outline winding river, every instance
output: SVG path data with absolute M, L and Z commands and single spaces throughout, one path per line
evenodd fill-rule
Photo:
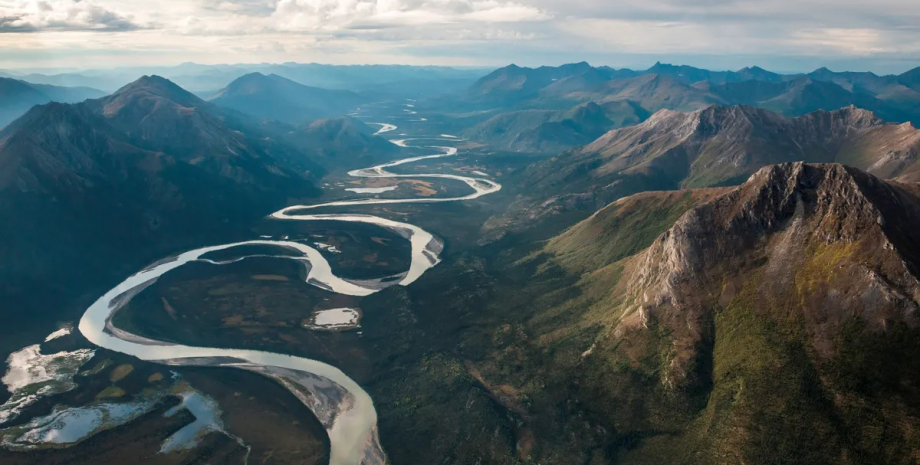
M 170 365 L 233 367 L 259 373 L 277 380 L 313 411 L 327 431 L 331 444 L 330 461 L 331 465 L 383 465 L 387 460 L 378 438 L 376 409 L 370 396 L 353 380 L 336 367 L 311 359 L 261 351 L 199 347 L 175 344 L 141 337 L 115 327 L 112 322 L 113 316 L 135 296 L 165 274 L 191 262 L 204 262 L 219 266 L 228 262 L 216 262 L 206 257 L 209 253 L 247 245 L 269 245 L 293 251 L 298 255 L 280 255 L 276 257 L 302 262 L 307 269 L 307 283 L 332 292 L 352 296 L 366 296 L 393 285 L 408 286 L 438 263 L 443 243 L 430 233 L 414 225 L 371 215 L 326 213 L 309 215 L 305 212 L 322 208 L 387 204 L 453 202 L 473 199 L 499 191 L 502 185 L 487 179 L 435 173 L 405 175 L 390 173 L 386 168 L 424 160 L 455 156 L 459 152 L 456 147 L 438 145 L 429 147 L 440 153 L 400 160 L 350 172 L 350 176 L 362 178 L 430 178 L 458 180 L 467 184 L 474 191 L 467 196 L 446 198 L 366 199 L 336 201 L 322 204 L 290 206 L 272 214 L 270 218 L 286 221 L 341 221 L 373 224 L 394 231 L 411 242 L 411 263 L 408 270 L 397 277 L 388 276 L 375 280 L 356 281 L 337 277 L 318 250 L 299 242 L 270 240 L 254 240 L 199 248 L 160 261 L 131 276 L 96 300 L 83 315 L 79 325 L 80 332 L 91 342 L 101 347 L 152 362 Z M 459 139 L 442 135 L 390 141 L 404 148 L 410 140 L 455 141 Z M 382 126 L 375 136 L 396 130 L 397 126 L 387 123 L 370 123 Z M 248 258 L 244 256 L 232 262 Z

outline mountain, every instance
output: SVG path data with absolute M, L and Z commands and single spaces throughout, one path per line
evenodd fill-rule
M 651 114 L 663 108 L 691 111 L 724 101 L 713 93 L 690 86 L 665 76 L 655 75 L 644 75 L 636 77 L 616 78 L 615 74 L 624 74 L 610 69 L 594 68 L 584 63 L 567 67 L 531 70 L 526 68 L 505 68 L 489 80 L 489 85 L 496 85 L 513 96 L 503 101 L 501 96 L 490 97 L 488 102 L 527 109 L 502 112 L 463 130 L 464 137 L 508 150 L 528 152 L 554 152 L 585 144 L 609 130 L 642 122 Z M 563 72 L 577 72 L 566 77 L 555 79 Z M 511 86 L 519 86 L 518 90 L 507 90 Z
M 897 78 L 898 82 L 903 85 L 915 91 L 920 92 L 920 66 L 904 73 Z
M 385 139 L 374 135 L 376 131 L 358 120 L 346 117 L 316 120 L 305 127 L 297 129 L 287 134 L 285 138 L 291 145 L 298 148 L 318 163 L 329 169 L 350 169 L 369 166 L 392 160 L 400 154 L 400 148 Z
M 790 163 L 762 168 L 735 189 L 648 193 L 620 200 L 547 243 L 540 267 L 527 290 L 526 318 L 507 322 L 528 337 L 509 351 L 496 344 L 488 356 L 490 370 L 480 372 L 493 383 L 510 383 L 507 393 L 526 388 L 534 423 L 553 423 L 546 431 L 574 431 L 586 420 L 599 433 L 596 440 L 610 445 L 609 453 L 625 463 L 666 463 L 679 456 L 682 463 L 912 463 L 918 446 L 912 428 L 877 426 L 918 424 L 920 415 L 912 406 L 920 399 L 920 373 L 913 361 L 920 353 L 920 247 L 920 188 L 915 184 L 887 182 L 853 168 L 832 164 Z M 566 415 L 546 415 L 562 399 L 567 399 Z M 535 364 L 540 367 L 523 377 L 516 373 Z M 575 275 L 575 281 L 559 279 L 559 272 Z M 542 390 L 527 389 L 537 379 Z M 509 316 L 518 313 L 504 301 Z
M 678 65 L 664 64 L 657 62 L 653 66 L 643 72 L 644 75 L 655 75 L 666 76 L 670 78 L 686 84 L 691 84 L 701 81 L 709 81 L 715 83 L 722 83 L 732 80 L 736 80 L 733 75 L 734 73 L 727 71 L 712 71 L 685 65 Z
M 528 108 L 555 109 L 586 101 L 602 102 L 617 100 L 630 100 L 641 104 L 643 108 L 655 110 L 665 107 L 676 109 L 688 109 L 695 99 L 707 103 L 716 103 L 718 99 L 683 83 L 681 68 L 659 64 L 647 71 L 617 70 L 605 67 L 595 68 L 583 62 L 557 67 L 523 68 L 513 65 L 498 70 L 482 78 L 470 88 L 463 98 L 474 101 L 481 101 L 494 107 L 523 106 Z M 664 74 L 655 73 L 656 68 L 662 70 Z
M 615 71 L 609 68 L 578 68 L 578 73 L 554 80 L 539 90 L 539 96 L 544 97 L 564 96 L 568 94 L 598 87 L 613 79 L 623 79 L 636 77 L 635 73 L 624 73 Z
M 530 99 L 538 97 L 545 87 L 554 90 L 554 85 L 567 93 L 586 85 L 591 86 L 607 81 L 617 74 L 611 68 L 595 68 L 584 62 L 555 67 L 525 68 L 514 65 L 499 69 L 478 80 L 463 94 L 463 98 L 470 101 L 487 104 L 493 107 L 519 104 Z
M 786 76 L 768 71 L 758 66 L 753 66 L 751 67 L 746 67 L 734 73 L 736 77 L 735 80 L 738 82 L 751 80 L 769 82 L 781 82 L 786 79 Z
M 597 102 L 628 101 L 635 102 L 648 112 L 652 113 L 664 108 L 680 111 L 695 110 L 712 104 L 723 103 L 719 97 L 700 89 L 685 84 L 666 76 L 654 74 L 650 74 L 632 78 L 611 80 L 598 87 L 579 92 L 575 92 L 561 96 L 565 99 L 575 101 L 593 101 Z
M 745 106 L 713 106 L 693 113 L 682 113 L 665 110 L 655 114 L 641 125 L 611 131 L 587 146 L 557 156 L 534 169 L 532 176 L 538 185 L 565 185 L 567 190 L 580 189 L 584 192 L 591 186 L 605 186 L 622 177 L 637 177 L 658 185 L 676 187 L 712 186 L 737 182 L 763 166 L 790 161 L 841 162 L 892 178 L 915 179 L 919 169 L 920 132 L 908 123 L 900 125 L 885 123 L 870 112 L 851 107 L 829 112 L 821 111 L 794 118 L 787 118 L 769 111 Z
M 61 303 L 55 299 L 79 289 L 93 289 L 117 273 L 127 272 L 162 256 L 194 245 L 247 236 L 248 228 L 265 215 L 298 199 L 319 195 L 314 183 L 323 168 L 292 146 L 270 140 L 255 127 L 190 94 L 169 81 L 155 76 L 145 76 L 110 96 L 77 104 L 53 103 L 37 106 L 0 132 L 0 216 L 16 219 L 14 227 L 0 229 L 0 282 L 0 295 L 5 301 L 28 302 L 34 307 L 14 309 L 40 313 Z M 18 318 L 4 311 L 4 318 Z
M 619 198 L 645 191 L 736 185 L 765 165 L 798 161 L 846 164 L 886 178 L 909 182 L 920 181 L 920 132 L 909 123 L 897 124 L 885 123 L 870 112 L 851 107 L 833 111 L 819 111 L 791 119 L 766 110 L 743 106 L 713 106 L 687 114 L 663 109 L 641 124 L 610 131 L 592 143 L 534 163 L 518 173 L 515 188 L 521 195 L 500 214 L 488 219 L 481 231 L 482 243 L 492 242 L 512 232 L 519 232 L 579 212 L 590 213 Z
M 612 129 L 637 124 L 645 120 L 648 114 L 643 108 L 629 101 L 616 101 L 600 104 L 590 102 L 562 111 L 534 110 L 524 110 L 499 114 L 463 132 L 464 137 L 508 150 L 527 152 L 555 152 L 586 144 Z
M 161 151 L 177 157 L 184 161 L 231 178 L 238 182 L 256 183 L 267 189 L 288 191 L 296 197 L 300 181 L 323 173 L 316 163 L 288 145 L 276 142 L 261 132 L 256 123 L 204 101 L 168 80 L 158 76 L 144 76 L 107 97 L 86 102 L 86 106 L 135 145 L 146 150 Z
M 752 105 L 790 116 L 797 116 L 819 110 L 832 110 L 852 105 L 872 111 L 884 119 L 891 121 L 904 121 L 910 117 L 887 103 L 865 93 L 854 93 L 829 80 L 824 81 L 808 77 L 804 77 L 784 82 L 748 81 L 711 86 L 706 89 L 726 101 L 747 105 Z
M 82 87 L 74 88 L 37 84 L 33 84 L 13 78 L 0 78 L 0 128 L 24 114 L 33 106 L 50 102 L 72 103 L 81 101 L 90 98 L 97 98 L 104 95 L 103 91 Z
M 834 72 L 825 67 L 822 67 L 804 76 L 819 81 L 833 82 L 849 91 L 864 91 L 874 93 L 879 89 L 891 83 L 895 80 L 894 76 L 888 76 L 882 77 L 870 72 Z
M 274 119 L 293 124 L 302 123 L 325 117 L 343 115 L 353 110 L 365 100 L 350 91 L 323 89 L 305 86 L 277 75 L 265 75 L 257 72 L 245 75 L 235 80 L 210 99 L 211 103 L 262 118 Z

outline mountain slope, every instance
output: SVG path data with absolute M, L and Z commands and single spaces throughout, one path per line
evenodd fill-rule
M 343 115 L 353 110 L 365 100 L 352 92 L 341 90 L 331 90 L 305 86 L 277 75 L 266 75 L 256 72 L 241 77 L 233 81 L 210 100 L 214 104 L 262 118 L 274 119 L 293 124 L 301 123 L 325 117 Z
M 565 215 L 588 214 L 622 197 L 645 191 L 737 185 L 763 166 L 786 162 L 843 163 L 889 179 L 911 182 L 920 179 L 920 132 L 909 123 L 899 124 L 885 123 L 870 112 L 851 107 L 829 112 L 820 111 L 794 118 L 788 118 L 766 110 L 742 106 L 714 106 L 686 114 L 663 109 L 639 125 L 613 130 L 586 146 L 570 150 L 537 162 L 516 173 L 514 188 L 520 194 L 503 212 L 492 217 L 483 225 L 481 241 L 485 243 L 497 240 L 512 232 L 521 232 L 554 222 Z
M 680 65 L 664 64 L 660 62 L 656 62 L 653 66 L 646 70 L 643 74 L 649 75 L 651 74 L 665 76 L 686 84 L 692 84 L 701 81 L 707 81 L 715 83 L 723 83 L 727 81 L 738 80 L 733 72 L 727 71 L 712 71 L 685 65 Z
M 768 71 L 758 66 L 754 66 L 752 67 L 746 67 L 735 72 L 738 82 L 743 81 L 752 80 L 768 82 L 779 82 L 783 81 L 785 77 L 780 74 Z
M 108 97 L 86 102 L 86 106 L 135 145 L 146 150 L 165 152 L 183 161 L 241 183 L 250 183 L 279 192 L 287 192 L 290 196 L 314 195 L 315 191 L 308 180 L 322 174 L 322 168 L 302 153 L 287 145 L 268 138 L 256 124 L 202 100 L 166 79 L 156 76 L 144 76 Z
M 650 74 L 632 78 L 611 80 L 599 86 L 586 90 L 566 94 L 560 97 L 572 101 L 592 101 L 596 102 L 629 101 L 637 103 L 648 112 L 652 113 L 661 109 L 668 109 L 680 111 L 692 111 L 713 104 L 723 103 L 722 99 L 706 91 L 685 84 L 666 76 L 655 74 Z
M 770 110 L 788 116 L 796 116 L 820 110 L 833 110 L 852 105 L 872 111 L 887 121 L 904 121 L 909 117 L 891 105 L 870 95 L 848 91 L 836 83 L 829 80 L 819 80 L 808 77 L 804 77 L 793 80 L 781 82 L 748 81 L 711 86 L 708 90 L 726 101 L 744 105 L 750 105 Z
M 555 152 L 586 144 L 595 139 L 609 130 L 639 123 L 648 117 L 647 112 L 638 105 L 628 101 L 617 101 L 600 104 L 589 102 L 564 111 L 534 110 L 524 110 L 499 114 L 465 131 L 463 137 L 513 151 L 532 152 Z
M 399 148 L 384 138 L 375 136 L 375 130 L 358 120 L 346 117 L 317 120 L 286 135 L 286 141 L 298 148 L 327 169 L 343 168 L 350 169 L 369 166 L 391 160 L 399 155 Z
M 0 78 L 0 128 L 26 113 L 32 106 L 47 103 L 52 101 L 64 103 L 78 102 L 90 98 L 98 98 L 105 94 L 101 91 L 83 87 L 77 88 L 61 87 L 48 85 L 34 84 L 11 78 Z
M 624 176 L 639 176 L 672 186 L 711 186 L 735 182 L 765 165 L 798 160 L 825 162 L 840 161 L 894 178 L 902 176 L 909 180 L 916 176 L 920 133 L 909 124 L 900 125 L 886 124 L 869 112 L 851 107 L 831 112 L 817 112 L 795 118 L 786 118 L 768 111 L 744 106 L 726 107 L 715 106 L 691 113 L 659 112 L 643 124 L 609 132 L 588 146 L 562 154 L 532 169 L 532 179 L 539 185 L 564 184 L 568 190 L 607 185 Z
M 920 93 L 920 67 L 911 70 L 906 72 L 899 76 L 898 77 L 898 82 Z
M 916 184 L 888 183 L 849 167 L 795 163 L 763 168 L 741 186 L 727 193 L 655 193 L 636 200 L 624 199 L 550 242 L 545 251 L 563 267 L 581 274 L 575 299 L 560 303 L 550 295 L 530 298 L 534 303 L 548 298 L 549 308 L 535 311 L 526 328 L 546 369 L 535 377 L 574 399 L 579 406 L 569 416 L 587 418 L 606 431 L 622 462 L 659 464 L 681 456 L 680 463 L 911 463 L 920 447 L 913 425 L 920 425 L 920 413 L 913 408 L 920 396 L 920 372 L 912 361 L 920 352 L 920 280 L 920 236 L 920 191 Z M 639 244 L 610 249 L 608 239 L 638 207 L 644 216 L 631 220 L 635 228 L 664 232 Z M 535 405 L 552 405 L 559 397 L 548 392 L 533 400 Z M 674 223 L 667 211 L 685 209 L 691 208 Z M 584 261 L 602 253 L 609 261 Z M 512 360 L 506 356 L 493 362 L 498 367 Z M 903 425 L 877 431 L 878 424 Z M 578 231 L 601 228 L 592 236 Z M 489 372 L 496 383 L 507 380 Z
M 10 312 L 42 312 L 61 304 L 59 297 L 94 289 L 103 282 L 182 248 L 243 237 L 254 222 L 295 199 L 316 196 L 315 173 L 322 171 L 308 156 L 288 145 L 264 141 L 264 134 L 239 131 L 248 128 L 164 79 L 145 77 L 104 99 L 75 104 L 53 103 L 37 106 L 0 132 L 0 216 L 16 219 L 14 227 L 0 229 L 0 296 L 5 301 L 28 303 L 28 308 L 4 308 L 4 318 L 15 321 Z M 23 324 L 36 319 L 23 318 Z
M 520 105 L 527 101 L 538 97 L 544 92 L 551 96 L 595 86 L 617 76 L 618 72 L 609 68 L 596 68 L 584 62 L 555 67 L 524 68 L 513 65 L 499 69 L 480 79 L 469 88 L 462 96 L 466 102 L 485 104 L 494 108 Z

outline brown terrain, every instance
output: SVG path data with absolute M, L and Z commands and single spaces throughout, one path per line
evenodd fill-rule
M 790 163 L 763 168 L 737 189 L 644 193 L 616 202 L 549 242 L 541 255 L 533 255 L 516 266 L 550 258 L 536 269 L 526 326 L 527 342 L 512 350 L 498 348 L 478 371 L 493 384 L 510 384 L 531 400 L 530 415 L 565 399 L 577 406 L 566 417 L 582 416 L 605 429 L 604 441 L 631 444 L 615 452 L 625 463 L 915 463 L 920 454 L 920 372 L 913 361 L 920 353 L 920 188 L 917 184 L 890 182 L 843 165 Z M 537 374 L 523 376 L 507 367 L 528 366 L 540 360 Z M 567 289 L 557 276 L 560 269 L 579 278 Z M 534 381 L 548 387 L 534 391 Z M 565 429 L 578 428 L 569 420 Z

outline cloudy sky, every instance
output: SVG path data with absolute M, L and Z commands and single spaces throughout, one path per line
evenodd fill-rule
M 920 65 L 920 7 L 917 0 L 311 0 L 0 0 L 0 68 L 76 68 L 176 64 L 188 61 L 203 63 L 306 62 L 343 63 L 387 63 L 496 66 L 513 62 L 522 65 L 556 64 L 585 60 L 598 65 L 645 67 L 659 61 L 729 70 L 755 64 L 779 71 L 801 71 L 827 65 L 833 69 L 870 70 L 883 73 L 900 72 Z

